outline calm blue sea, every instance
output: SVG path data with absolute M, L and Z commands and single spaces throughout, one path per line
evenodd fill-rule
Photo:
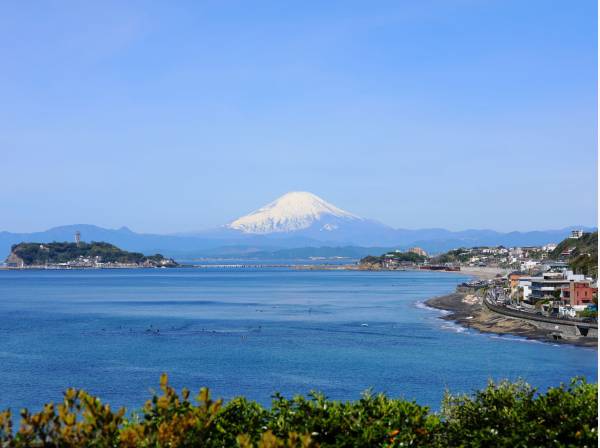
M 450 292 L 467 277 L 454 274 L 429 272 L 325 272 L 266 269 L 185 268 L 156 270 L 0 271 L 0 408 L 40 407 L 44 402 L 60 400 L 62 391 L 69 386 L 85 388 L 115 406 L 140 407 L 150 396 L 150 389 L 157 388 L 160 374 L 168 371 L 173 385 L 194 389 L 206 386 L 225 399 L 241 394 L 267 405 L 276 390 L 288 396 L 316 389 L 335 399 L 356 399 L 367 387 L 438 408 L 445 389 L 465 393 L 484 386 L 489 379 L 522 378 L 542 389 L 580 375 L 595 381 L 597 374 L 597 350 L 528 341 L 516 338 L 493 336 L 466 330 L 439 319 L 440 312 L 425 308 L 422 303 L 426 298 Z

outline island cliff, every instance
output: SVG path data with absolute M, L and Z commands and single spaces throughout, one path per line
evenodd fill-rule
M 141 253 L 125 251 L 111 244 L 105 242 L 77 243 L 60 242 L 46 243 L 23 242 L 12 246 L 11 251 L 5 262 L 9 267 L 20 268 L 32 268 L 36 267 L 53 268 L 86 268 L 139 267 L 174 267 L 179 265 L 173 260 L 158 254 L 147 256 Z

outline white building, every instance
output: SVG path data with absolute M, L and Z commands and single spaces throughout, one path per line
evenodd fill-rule
M 523 251 L 522 248 L 518 247 L 514 247 L 516 248 L 511 248 L 509 252 L 511 256 L 519 257 L 523 255 Z
M 578 239 L 582 237 L 583 235 L 583 230 L 572 230 L 569 238 L 574 239 Z
M 575 309 L 570 306 L 559 306 L 559 310 L 558 312 L 561 317 L 575 318 L 576 316 L 576 309 Z
M 517 289 L 520 289 L 522 292 L 522 296 L 523 300 L 527 301 L 531 295 L 531 285 L 532 287 L 531 277 L 519 277 L 517 285 Z
M 527 271 L 534 268 L 540 264 L 540 262 L 535 260 L 526 260 L 528 261 L 521 262 L 521 270 L 523 271 Z

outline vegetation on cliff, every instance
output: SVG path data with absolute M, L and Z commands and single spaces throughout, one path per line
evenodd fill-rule
M 12 246 L 10 259 L 17 259 L 22 260 L 24 266 L 31 266 L 75 262 L 82 259 L 94 260 L 100 263 L 115 263 L 160 266 L 174 266 L 178 263 L 159 254 L 147 256 L 141 253 L 124 251 L 113 245 L 105 242 L 94 242 L 88 243 L 82 242 L 78 244 L 65 242 L 54 242 L 52 243 L 20 243 Z
M 591 233 L 585 233 L 579 238 L 568 238 L 562 241 L 551 254 L 551 258 L 558 259 L 565 259 L 574 272 L 579 274 L 583 274 L 597 278 L 598 266 L 598 231 Z
M 38 414 L 22 409 L 19 429 L 13 427 L 13 417 L 10 411 L 0 412 L 0 447 L 164 447 L 348 447 L 550 447 L 597 446 L 597 385 L 578 380 L 540 394 L 525 383 L 490 383 L 488 387 L 470 396 L 454 396 L 447 394 L 440 413 L 433 413 L 426 407 L 400 399 L 391 399 L 382 394 L 365 393 L 360 400 L 352 402 L 332 401 L 315 392 L 308 398 L 298 396 L 290 400 L 276 394 L 270 409 L 242 398 L 236 398 L 224 405 L 222 400 L 211 400 L 208 390 L 202 389 L 193 402 L 189 391 L 184 389 L 180 395 L 170 386 L 164 374 L 161 380 L 161 394 L 150 399 L 140 412 L 127 416 L 125 409 L 114 411 L 107 404 L 81 390 L 70 389 L 65 392 L 63 403 L 57 405 L 47 404 Z
M 472 255 L 464 248 L 457 248 L 459 249 L 454 249 L 442 254 L 436 256 L 432 258 L 432 262 L 436 264 L 457 264 L 464 263 L 468 262 Z

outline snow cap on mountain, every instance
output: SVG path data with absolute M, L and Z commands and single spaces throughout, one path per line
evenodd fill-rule
M 278 232 L 291 232 L 307 228 L 313 225 L 316 221 L 320 221 L 325 218 L 332 218 L 347 220 L 361 220 L 362 218 L 345 211 L 308 192 L 290 192 L 259 209 L 230 223 L 227 227 L 247 233 L 264 234 Z

